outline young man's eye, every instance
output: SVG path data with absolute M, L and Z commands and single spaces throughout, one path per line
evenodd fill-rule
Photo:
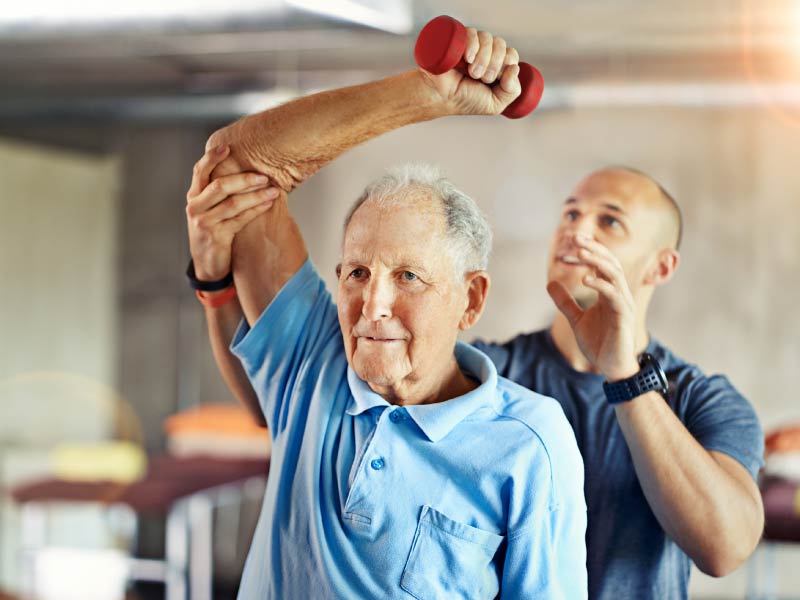
M 606 215 L 601 217 L 601 221 L 604 226 L 609 227 L 617 227 L 621 225 L 620 221 L 612 216 Z
M 580 213 L 576 210 L 570 210 L 565 213 L 565 219 L 569 221 L 573 221 L 577 219 Z

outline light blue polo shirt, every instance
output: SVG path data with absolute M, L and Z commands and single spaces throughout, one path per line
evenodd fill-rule
M 558 403 L 497 376 L 494 365 L 483 353 L 460 342 L 454 350 L 460 369 L 481 383 L 478 388 L 462 396 L 437 404 L 401 407 L 388 404 L 348 367 L 334 303 L 310 261 L 306 261 L 250 329 L 243 322 L 230 347 L 240 359 L 254 385 L 272 437 L 272 459 L 264 502 L 240 586 L 239 599 L 464 599 L 587 598 L 585 541 L 586 509 L 583 494 L 583 466 L 573 433 Z

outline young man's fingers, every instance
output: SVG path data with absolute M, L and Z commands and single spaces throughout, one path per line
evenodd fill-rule
M 602 256 L 590 251 L 584 247 L 578 250 L 578 258 L 584 263 L 596 269 L 599 277 L 610 282 L 618 287 L 627 286 L 627 282 L 621 267 L 618 262 L 613 260 L 606 256 Z
M 586 275 L 583 279 L 584 284 L 588 287 L 597 291 L 599 295 L 608 301 L 614 311 L 621 314 L 625 311 L 627 307 L 622 296 L 619 289 L 610 282 L 600 278 L 590 275 Z
M 187 195 L 187 200 L 191 197 L 196 196 L 205 189 L 208 184 L 211 174 L 215 167 L 219 164 L 226 158 L 230 151 L 229 146 L 225 144 L 209 149 L 193 167 L 193 175 L 191 185 Z
M 561 283 L 556 281 L 550 281 L 547 286 L 547 290 L 552 299 L 559 311 L 563 313 L 572 326 L 575 324 L 583 314 L 583 311 L 575 300 Z

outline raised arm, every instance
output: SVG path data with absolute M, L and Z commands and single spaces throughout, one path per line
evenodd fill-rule
M 212 176 L 244 170 L 253 170 L 268 175 L 284 192 L 269 213 L 256 220 L 236 238 L 233 268 L 240 300 L 247 320 L 252 324 L 307 257 L 298 229 L 288 210 L 285 195 L 329 162 L 351 147 L 402 126 L 444 116 L 462 114 L 497 115 L 519 94 L 517 54 L 504 48 L 501 64 L 512 63 L 503 73 L 499 85 L 493 87 L 455 71 L 438 76 L 415 70 L 363 85 L 343 88 L 306 97 L 268 111 L 245 118 L 213 134 L 208 142 L 211 147 L 223 142 L 231 146 L 231 156 L 221 164 Z
M 517 52 L 501 39 L 470 28 L 470 41 L 464 55 L 470 65 L 467 77 L 455 71 L 436 76 L 418 70 L 406 72 L 383 80 L 308 96 L 268 111 L 244 118 L 214 133 L 208 141 L 204 165 L 212 164 L 214 184 L 209 185 L 208 169 L 196 168 L 192 186 L 195 196 L 217 185 L 215 198 L 218 203 L 232 203 L 243 188 L 224 187 L 224 178 L 244 171 L 256 171 L 266 175 L 282 192 L 274 205 L 249 215 L 230 243 L 225 235 L 219 244 L 194 244 L 191 253 L 199 263 L 194 247 L 212 267 L 204 274 L 208 280 L 220 279 L 232 268 L 239 299 L 219 309 L 207 308 L 206 313 L 212 345 L 217 363 L 230 389 L 252 412 L 260 414 L 254 393 L 236 358 L 228 350 L 234 331 L 233 323 L 243 315 L 251 325 L 306 259 L 307 253 L 302 238 L 286 204 L 286 194 L 330 161 L 351 147 L 400 126 L 454 114 L 497 115 L 519 95 Z M 211 203 L 190 215 L 190 239 L 215 237 L 213 226 L 197 227 Z M 215 154 L 215 148 L 224 148 L 223 152 Z M 489 86 L 497 79 L 500 85 Z
M 665 532 L 678 544 L 703 572 L 718 577 L 728 574 L 742 564 L 758 543 L 763 527 L 763 508 L 760 495 L 754 479 L 740 462 L 725 453 L 704 448 L 676 415 L 658 392 L 651 392 L 615 406 L 616 416 L 630 452 L 638 479 L 649 505 Z M 585 278 L 584 283 L 598 292 L 600 300 L 589 309 L 583 310 L 562 284 L 552 281 L 547 288 L 556 305 L 567 320 L 584 355 L 610 381 L 626 379 L 639 371 L 635 348 L 636 330 L 635 303 L 619 260 L 608 248 L 594 240 L 576 236 L 575 243 L 581 249 L 580 258 L 597 271 L 597 277 Z

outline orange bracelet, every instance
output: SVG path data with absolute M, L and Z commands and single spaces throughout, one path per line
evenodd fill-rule
M 203 305 L 210 308 L 218 308 L 228 303 L 235 298 L 237 294 L 235 286 L 231 285 L 219 294 L 212 297 L 205 297 L 202 291 L 196 289 L 196 296 Z

